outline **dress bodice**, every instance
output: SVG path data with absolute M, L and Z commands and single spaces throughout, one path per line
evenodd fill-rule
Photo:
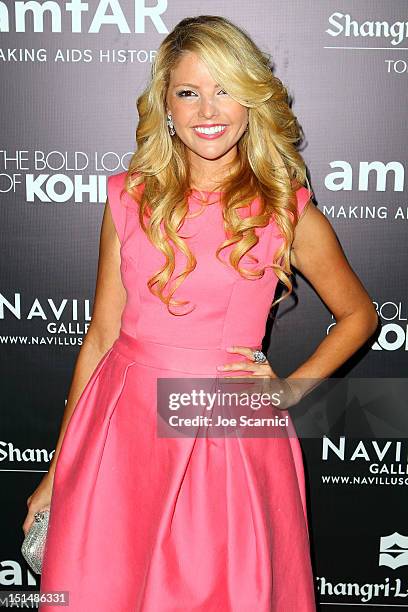
M 176 300 L 190 300 L 184 307 L 171 307 L 174 312 L 187 314 L 170 314 L 165 303 L 149 291 L 147 282 L 164 264 L 164 255 L 150 243 L 139 223 L 137 205 L 126 192 L 120 200 L 120 192 L 124 184 L 126 172 L 108 176 L 108 195 L 111 212 L 121 245 L 121 274 L 127 297 L 121 323 L 123 331 L 136 338 L 169 345 L 200 348 L 224 348 L 230 345 L 259 346 L 265 333 L 266 320 L 272 304 L 278 279 L 271 267 L 266 268 L 263 277 L 255 279 L 245 279 L 227 263 L 220 262 L 216 256 L 216 248 L 226 239 L 221 206 L 219 202 L 219 192 L 204 192 L 208 197 L 208 204 L 201 205 L 195 191 L 189 198 L 189 209 L 193 215 L 201 210 L 200 214 L 186 218 L 179 233 L 187 242 L 197 261 L 195 269 L 186 277 L 173 295 Z M 255 228 L 260 240 L 240 261 L 241 268 L 257 270 L 273 262 L 273 256 L 283 239 L 276 223 L 272 220 L 265 228 Z M 296 191 L 299 215 L 311 196 L 305 186 Z M 172 278 L 184 270 L 186 258 L 175 248 L 176 268 Z M 227 262 L 231 247 L 221 250 L 220 257 Z M 257 264 L 247 255 L 250 251 L 259 260 Z M 251 203 L 251 211 L 258 204 L 256 199 Z M 251 215 L 250 209 L 241 209 Z

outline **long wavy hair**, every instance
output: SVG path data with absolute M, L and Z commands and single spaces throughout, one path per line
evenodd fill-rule
M 173 294 L 196 265 L 195 256 L 177 232 L 188 212 L 188 198 L 191 194 L 190 172 L 187 148 L 178 136 L 170 137 L 166 115 L 166 97 L 172 70 L 185 52 L 193 52 L 204 62 L 213 78 L 230 96 L 248 109 L 248 131 L 244 132 L 237 144 L 237 155 L 229 168 L 229 175 L 220 185 L 226 239 L 216 250 L 217 259 L 221 250 L 230 245 L 235 245 L 230 252 L 229 262 L 243 278 L 251 279 L 263 277 L 266 267 L 272 267 L 277 277 L 287 287 L 287 292 L 271 304 L 271 308 L 292 293 L 290 252 L 298 217 L 295 190 L 306 183 L 310 191 L 304 162 L 296 147 L 303 137 L 301 129 L 290 107 L 287 89 L 273 74 L 269 55 L 258 48 L 246 32 L 222 16 L 202 16 L 182 19 L 160 45 L 151 70 L 151 80 L 137 101 L 139 120 L 136 132 L 137 149 L 131 159 L 121 196 L 126 191 L 137 204 L 140 224 L 152 244 L 165 255 L 165 264 L 148 281 L 149 290 L 161 300 L 173 315 L 170 307 L 190 303 L 173 299 Z M 259 240 L 254 228 L 266 226 L 273 217 L 283 239 L 270 264 L 257 271 L 248 271 L 239 266 L 240 260 Z M 175 269 L 175 253 L 168 239 L 186 256 L 186 267 L 173 281 L 172 276 Z M 256 215 L 241 218 L 236 209 L 249 206 L 256 196 L 262 204 Z M 144 191 L 138 188 L 144 182 Z

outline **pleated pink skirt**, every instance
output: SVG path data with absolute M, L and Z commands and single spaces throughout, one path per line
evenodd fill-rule
M 310 557 L 303 463 L 299 441 L 295 435 L 280 438 L 200 437 L 163 438 L 157 435 L 157 378 L 214 376 L 215 365 L 238 360 L 238 356 L 219 349 L 192 349 L 139 340 L 122 333 L 98 364 L 80 398 L 68 426 L 56 468 L 40 590 L 43 600 L 39 609 L 45 611 L 68 609 L 72 612 L 312 612 L 316 610 Z M 67 609 L 52 603 L 52 592 L 66 592 L 69 602 Z

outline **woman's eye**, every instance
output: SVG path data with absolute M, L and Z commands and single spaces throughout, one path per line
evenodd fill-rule
M 183 94 L 195 93 L 191 91 L 193 90 L 180 90 L 182 91 L 177 92 L 177 96 L 182 97 L 189 97 L 191 96 L 186 96 Z
M 177 91 L 177 96 L 180 97 L 191 97 L 190 95 L 186 95 L 186 94 L 190 94 L 197 95 L 191 90 L 182 90 L 178 92 Z M 222 94 L 228 95 L 226 91 L 225 93 L 225 90 L 220 90 L 219 94 L 220 93 L 224 93 Z

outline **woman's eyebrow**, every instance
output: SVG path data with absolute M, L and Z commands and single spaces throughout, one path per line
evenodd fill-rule
M 199 86 L 191 83 L 180 83 L 176 85 L 173 86 L 176 87 L 183 86 L 187 86 L 197 89 L 201 88 Z M 219 85 L 217 82 L 214 86 L 214 87 L 218 87 Z

